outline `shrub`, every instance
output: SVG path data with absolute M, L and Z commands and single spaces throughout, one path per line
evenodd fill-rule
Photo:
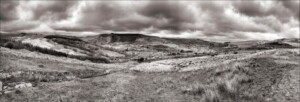
M 208 54 L 211 56 L 217 56 L 219 54 L 213 53 Z
M 136 60 L 140 63 L 145 61 L 146 59 L 142 57 L 140 58 L 139 58 Z
M 168 54 L 172 56 L 174 56 L 178 54 L 174 52 L 173 52 Z
M 204 93 L 204 98 L 205 102 L 220 102 L 220 97 L 218 92 L 214 90 L 206 90 L 205 95 Z
M 103 71 L 94 70 L 90 70 L 86 69 L 87 70 L 72 70 L 71 73 L 77 77 L 80 78 L 90 78 L 98 76 L 105 75 L 105 72 Z
M 43 68 L 44 68 L 44 65 L 38 65 L 38 67 Z
M 11 49 L 15 46 L 13 44 L 9 42 L 10 43 L 6 43 L 4 46 Z
M 184 50 L 180 50 L 180 53 L 184 53 L 185 51 Z
M 18 94 L 22 94 L 22 91 L 20 90 L 16 90 L 15 93 Z

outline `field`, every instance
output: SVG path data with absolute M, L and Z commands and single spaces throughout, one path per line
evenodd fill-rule
M 192 102 L 299 102 L 300 88 L 300 51 L 299 47 L 300 43 L 300 39 L 281 39 L 273 41 L 256 41 L 234 42 L 219 43 L 206 41 L 199 39 L 185 39 L 163 38 L 149 36 L 138 34 L 102 34 L 97 36 L 81 37 L 75 37 L 56 35 L 14 34 L 8 35 L 2 34 L 0 40 L 1 62 L 0 73 L 1 83 L 0 81 L 1 91 L 0 102 L 57 102 L 96 102 Z

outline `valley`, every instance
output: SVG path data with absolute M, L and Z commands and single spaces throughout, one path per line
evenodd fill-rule
M 60 35 L 48 35 L 24 33 L 18 34 L 1 34 L 0 45 L 1 56 L 0 77 L 2 86 L 0 100 L 1 102 L 10 101 L 25 101 L 29 102 L 42 101 L 77 101 L 92 102 L 96 101 L 107 102 L 193 102 L 201 101 L 206 102 L 248 102 L 299 102 L 300 87 L 300 76 L 298 75 L 300 71 L 300 52 L 299 47 L 300 43 L 300 39 L 280 39 L 272 41 L 256 41 L 226 42 L 222 43 L 207 41 L 200 39 L 168 38 L 163 38 L 139 34 L 121 34 L 113 33 L 94 36 L 79 37 Z

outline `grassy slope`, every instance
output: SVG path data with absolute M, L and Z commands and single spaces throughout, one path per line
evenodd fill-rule
M 124 69 L 108 75 L 84 79 L 77 79 L 69 81 L 50 83 L 40 83 L 37 87 L 20 89 L 20 92 L 16 93 L 7 94 L 0 99 L 2 101 L 62 101 L 116 101 L 114 102 L 127 101 L 142 102 L 149 101 L 162 102 L 169 101 L 174 102 L 207 100 L 208 101 L 219 100 L 231 102 L 232 101 L 250 101 L 254 102 L 261 101 L 299 101 L 299 82 L 297 72 L 299 72 L 299 64 L 298 62 L 300 54 L 298 49 L 276 49 L 272 50 L 263 51 L 252 54 L 243 54 L 245 55 L 236 54 L 212 57 L 205 57 L 178 59 L 174 60 L 173 59 L 147 63 L 149 64 L 158 62 L 171 65 L 172 67 L 180 67 L 179 70 L 171 70 L 171 72 L 143 72 L 143 70 L 131 70 L 133 63 L 121 64 L 116 66 L 115 64 L 97 64 L 79 61 L 62 61 L 67 59 L 57 57 L 46 59 L 47 62 L 52 61 L 57 64 L 45 64 L 45 69 L 50 69 L 55 68 L 49 66 L 54 66 L 63 68 L 63 70 L 69 70 L 66 66 L 71 66 L 76 69 L 83 69 L 83 66 L 92 69 L 108 69 L 119 68 Z M 19 56 L 15 59 L 22 65 L 36 65 L 42 63 L 37 60 Z M 10 56 L 5 58 L 15 58 L 11 55 L 17 55 L 22 52 L 2 48 L 0 52 L 6 52 L 3 54 Z M 34 70 L 32 69 L 24 69 L 21 67 L 15 70 Z M 204 63 L 208 65 L 204 68 L 201 68 Z M 84 64 L 81 68 L 77 63 Z M 56 62 L 52 59 L 58 60 L 63 62 Z M 22 60 L 31 60 L 27 62 L 22 62 Z M 216 65 L 207 64 L 207 63 L 215 63 Z M 128 67 L 121 67 L 126 64 Z M 6 60 L 10 62 L 13 60 Z M 185 64 L 187 63 L 194 63 L 192 64 Z M 20 56 L 26 56 L 25 54 Z M 56 70 L 62 70 L 58 68 Z
M 56 51 L 56 50 L 63 51 L 63 53 L 70 55 L 75 54 L 72 58 L 80 59 L 83 60 L 87 59 L 97 63 L 100 62 L 112 63 L 117 62 L 125 62 L 131 60 L 135 60 L 140 58 L 144 58 L 147 61 L 175 58 L 180 58 L 200 56 L 204 54 L 233 53 L 239 49 L 224 43 L 220 43 L 210 42 L 199 39 L 190 39 L 168 38 L 162 38 L 151 36 L 144 35 L 140 34 L 104 34 L 96 36 L 82 37 L 77 37 L 57 35 L 44 35 L 44 36 L 28 34 L 23 36 L 22 34 L 17 36 L 2 36 L 5 38 L 12 39 L 16 39 L 13 37 L 33 38 L 35 39 L 31 41 L 42 41 L 45 43 L 53 44 L 51 45 L 55 46 L 49 49 Z M 295 45 L 295 40 L 282 40 L 274 41 L 280 43 L 258 43 L 259 41 L 238 42 L 232 43 L 239 46 L 241 48 L 245 48 L 239 45 L 252 45 L 249 46 L 252 50 L 270 48 L 290 48 L 294 47 L 285 43 L 294 41 L 292 44 Z M 5 41 L 3 45 L 7 45 Z M 46 44 L 40 45 L 42 46 Z M 36 42 L 33 43 L 36 44 Z
M 278 101 L 282 102 L 291 101 L 299 101 L 299 85 L 300 79 L 298 74 L 300 70 L 299 59 L 300 54 L 299 49 L 277 49 L 269 50 L 238 53 L 239 54 L 227 54 L 215 56 L 209 56 L 190 58 L 170 59 L 141 63 L 139 64 L 135 62 L 117 63 L 109 64 L 95 63 L 62 57 L 58 57 L 25 50 L 13 50 L 1 47 L 1 61 L 0 74 L 19 71 L 30 72 L 37 72 L 37 76 L 42 76 L 41 78 L 57 77 L 64 72 L 68 72 L 75 76 L 75 78 L 68 80 L 40 82 L 36 86 L 29 88 L 18 89 L 10 93 L 0 96 L 0 101 L 30 101 L 96 101 L 116 101 L 114 102 L 127 101 L 142 102 L 149 101 L 162 102 L 169 101 L 173 102 L 192 101 L 226 101 L 230 102 L 235 101 L 249 101 L 253 102 L 262 101 Z M 154 53 L 155 51 L 163 53 L 162 57 L 166 49 L 161 49 L 163 46 L 150 45 L 146 52 L 138 51 L 143 46 L 139 46 L 132 44 L 126 44 L 136 50 L 130 50 L 127 52 L 136 52 L 144 55 Z M 185 46 L 187 49 L 191 42 L 204 43 L 209 46 L 209 43 L 200 41 L 193 41 L 173 39 L 173 43 L 178 47 Z M 21 79 L 16 77 L 16 81 L 29 81 L 31 76 L 25 73 Z M 121 40 L 122 41 L 149 41 L 153 42 L 158 39 L 134 39 Z M 121 38 L 116 37 L 111 40 L 115 43 L 107 43 L 110 45 L 117 45 Z M 123 54 L 116 49 L 105 48 L 107 50 Z M 202 45 L 193 44 L 201 48 Z M 119 44 L 126 45 L 124 42 Z

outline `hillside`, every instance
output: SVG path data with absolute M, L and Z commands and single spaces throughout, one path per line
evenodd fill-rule
M 4 46 L 12 45 L 16 43 L 23 44 L 28 44 L 40 48 L 48 49 L 56 52 L 63 53 L 70 56 L 74 56 L 77 58 L 76 56 L 80 56 L 80 59 L 91 59 L 90 57 L 104 58 L 112 62 L 122 62 L 132 60 L 136 60 L 140 58 L 150 60 L 161 59 L 196 56 L 200 56 L 204 54 L 212 54 L 217 53 L 220 46 L 224 46 L 224 44 L 205 41 L 200 39 L 180 39 L 162 38 L 151 36 L 144 35 L 140 34 L 100 34 L 99 36 L 79 37 L 59 35 L 43 35 L 25 34 L 23 33 L 18 36 L 3 36 L 1 42 L 3 43 L 0 45 Z
M 152 36 L 145 35 L 141 34 L 126 34 L 128 33 L 120 34 L 116 33 L 106 34 L 101 34 L 96 36 L 80 37 L 61 35 L 43 35 L 31 33 L 22 33 L 18 34 L 11 34 L 13 35 L 5 34 L 1 34 L 1 45 L 5 47 L 14 45 L 25 46 L 21 44 L 34 47 L 40 49 L 50 50 L 55 53 L 62 53 L 59 55 L 68 56 L 71 58 L 75 58 L 83 60 L 89 60 L 93 62 L 104 62 L 100 60 L 108 60 L 106 62 L 125 62 L 131 60 L 137 60 L 141 59 L 144 61 L 148 61 L 165 59 L 174 58 L 181 58 L 197 56 L 210 55 L 214 55 L 224 53 L 235 53 L 239 50 L 246 50 L 244 49 L 253 50 L 269 49 L 278 48 L 292 48 L 299 47 L 299 40 L 295 39 L 289 39 L 270 41 L 249 41 L 239 42 L 221 43 L 211 42 L 199 39 L 191 39 L 169 38 L 163 38 Z M 46 53 L 50 51 L 42 51 Z
M 31 102 L 42 101 L 111 101 L 118 102 L 122 101 L 131 102 L 147 102 L 186 101 L 191 102 L 195 101 L 206 102 L 234 102 L 238 101 L 247 102 L 264 102 L 268 101 L 289 102 L 295 102 L 299 101 L 299 85 L 300 81 L 298 75 L 300 66 L 299 61 L 300 54 L 299 49 L 296 45 L 299 44 L 299 39 L 280 39 L 272 41 L 257 41 L 229 42 L 221 43 L 211 42 L 199 39 L 163 38 L 138 34 L 102 34 L 95 36 L 79 37 L 60 35 L 20 34 L 14 34 L 10 35 L 1 35 L 0 42 L 0 84 L 2 85 L 0 99 L 1 102 L 22 101 L 26 100 Z
M 258 40 L 246 41 L 230 42 L 230 44 L 238 46 L 239 48 L 248 49 L 266 49 L 270 48 L 268 49 L 277 48 L 291 48 L 300 47 L 300 39 L 295 38 L 291 38 L 289 39 L 279 39 L 272 41 L 260 41 Z
M 76 100 L 85 101 L 87 100 L 92 101 L 96 100 L 107 101 L 137 101 L 142 102 L 151 100 L 158 102 L 163 102 L 167 100 L 176 101 L 203 101 L 224 100 L 229 102 L 239 100 L 251 102 L 276 100 L 284 102 L 291 101 L 299 101 L 299 79 L 298 81 L 299 64 L 298 60 L 300 55 L 297 49 L 280 49 L 268 50 L 250 54 L 231 54 L 212 57 L 206 56 L 202 57 L 175 59 L 169 59 L 147 63 L 143 63 L 139 64 L 135 62 L 112 64 L 108 64 L 94 63 L 72 59 L 52 56 L 25 50 L 13 50 L 1 47 L 1 78 L 6 78 L 2 75 L 12 75 L 14 80 L 4 81 L 7 88 L 5 92 L 4 97 L 0 97 L 0 101 L 20 101 L 25 99 L 29 101 L 56 101 L 60 100 L 65 101 L 72 101 Z M 34 86 L 26 88 L 11 88 L 15 85 L 21 84 L 19 82 L 33 83 Z
M 40 49 L 47 54 L 47 52 L 59 53 L 64 56 L 68 56 L 71 58 L 75 58 L 83 60 L 89 60 L 93 62 L 100 62 L 96 60 L 108 60 L 106 62 L 125 62 L 131 60 L 136 60 L 141 59 L 147 61 L 166 59 L 173 58 L 181 58 L 197 56 L 209 55 L 213 55 L 225 53 L 235 53 L 239 51 L 248 50 L 262 50 L 278 48 L 295 48 L 299 47 L 299 39 L 281 39 L 273 41 L 250 41 L 223 43 L 211 42 L 199 39 L 168 38 L 163 38 L 152 36 L 145 35 L 141 34 L 130 34 L 126 33 L 122 34 L 115 33 L 107 34 L 101 34 L 96 36 L 80 37 L 61 35 L 45 35 L 30 33 L 22 33 L 18 34 L 1 34 L 1 46 L 8 47 L 16 49 L 32 49 L 30 50 Z M 25 46 L 31 46 L 30 48 L 26 47 L 20 47 Z M 34 47 L 35 49 L 31 48 Z M 43 51 L 48 50 L 50 51 Z

